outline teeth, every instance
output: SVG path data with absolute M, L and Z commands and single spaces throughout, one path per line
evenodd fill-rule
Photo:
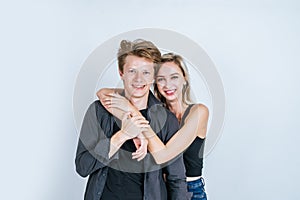
M 175 92 L 175 90 L 168 90 L 164 92 L 167 94 L 171 94 Z
M 138 88 L 139 89 L 144 87 L 144 85 L 140 86 L 133 86 L 134 88 Z

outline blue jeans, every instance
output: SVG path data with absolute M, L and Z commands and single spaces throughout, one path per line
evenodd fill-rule
M 205 192 L 204 185 L 205 187 L 204 179 L 201 177 L 200 179 L 193 181 L 187 182 L 187 186 L 188 192 L 194 193 L 193 194 L 191 200 L 207 200 L 207 196 Z

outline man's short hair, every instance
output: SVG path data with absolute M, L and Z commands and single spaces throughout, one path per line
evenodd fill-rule
M 161 59 L 161 54 L 159 50 L 152 42 L 141 39 L 137 39 L 132 42 L 127 40 L 122 40 L 120 44 L 120 47 L 118 51 L 118 63 L 119 71 L 123 72 L 123 68 L 126 60 L 127 55 L 131 55 L 144 58 L 154 63 L 155 64 L 159 63 Z

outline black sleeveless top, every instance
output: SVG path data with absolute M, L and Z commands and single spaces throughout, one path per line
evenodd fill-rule
M 183 154 L 183 157 L 186 170 L 186 176 L 189 177 L 194 177 L 203 175 L 202 174 L 203 162 L 204 142 L 206 140 L 199 137 L 196 137 L 194 141 L 192 143 L 185 151 Z M 189 114 L 191 107 L 192 109 L 193 104 L 191 105 L 189 105 L 182 117 L 180 126 L 181 128 L 184 124 L 184 121 L 188 114 Z

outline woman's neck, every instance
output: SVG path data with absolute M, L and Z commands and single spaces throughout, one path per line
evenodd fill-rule
M 188 106 L 188 105 L 182 102 L 182 101 L 176 100 L 178 101 L 171 102 L 167 102 L 168 109 L 173 113 L 174 113 L 180 124 L 183 115 L 185 111 Z

